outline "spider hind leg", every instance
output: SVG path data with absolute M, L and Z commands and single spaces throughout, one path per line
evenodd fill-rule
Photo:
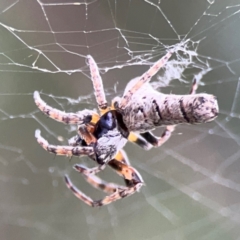
M 128 137 L 128 141 L 135 143 L 137 145 L 142 148 L 146 150 L 150 150 L 152 147 L 152 146 L 151 142 L 147 141 L 144 137 L 136 133 L 132 132 L 131 131 Z
M 65 176 L 65 181 L 68 188 L 73 192 L 76 197 L 84 202 L 90 206 L 95 207 L 106 205 L 123 198 L 131 195 L 140 190 L 140 189 L 143 185 L 143 183 L 138 183 L 132 187 L 127 188 L 122 186 L 115 185 L 115 186 L 108 184 L 106 184 L 101 181 L 101 183 L 98 183 L 98 178 L 92 176 L 88 176 L 89 180 L 87 181 L 92 182 L 93 182 L 98 185 L 98 188 L 104 189 L 108 191 L 108 192 L 112 192 L 112 194 L 108 195 L 102 199 L 98 200 L 94 200 L 89 197 L 82 192 L 75 186 L 73 184 L 70 179 L 66 174 Z M 90 183 L 93 185 L 95 184 Z
M 126 186 L 119 185 L 114 183 L 109 183 L 104 181 L 98 177 L 92 174 L 92 169 L 86 167 L 81 165 L 75 165 L 74 167 L 76 171 L 80 172 L 88 183 L 94 187 L 103 191 L 110 194 L 102 199 L 96 201 L 87 196 L 76 187 L 73 185 L 68 176 L 65 176 L 66 185 L 74 194 L 78 198 L 87 204 L 93 207 L 98 206 L 106 205 L 125 197 L 129 196 L 140 190 L 140 189 L 144 184 L 141 176 L 138 171 L 129 165 L 129 161 L 123 150 L 120 150 L 114 159 L 108 162 L 108 165 L 114 169 L 119 175 L 123 177 L 125 182 Z
M 164 143 L 168 141 L 168 140 L 171 136 L 175 129 L 175 125 L 170 125 L 166 126 L 161 136 L 162 137 L 159 137 L 155 136 L 151 131 L 139 134 L 144 138 L 144 139 L 155 147 L 159 147 L 164 144 Z
M 169 125 L 167 126 L 166 126 L 161 136 L 162 137 L 158 137 L 153 134 L 149 131 L 150 132 L 145 132 L 140 134 L 145 140 L 153 146 L 155 147 L 159 147 L 161 146 L 166 142 L 167 142 L 169 138 L 170 138 L 176 127 L 176 125 Z M 190 96 L 192 94 L 196 94 L 196 92 L 198 88 L 199 81 L 194 76 L 189 92 Z

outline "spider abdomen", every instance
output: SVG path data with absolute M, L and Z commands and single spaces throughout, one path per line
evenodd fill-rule
M 212 120 L 216 118 L 218 114 L 218 106 L 217 101 L 215 96 L 208 94 L 177 95 L 169 94 L 169 95 L 160 93 L 156 91 L 151 91 L 151 94 L 142 94 L 135 97 L 131 100 L 131 103 L 126 106 L 122 113 L 124 122 L 128 127 L 129 131 L 134 131 L 145 132 L 149 130 L 153 129 L 159 126 L 170 125 L 174 125 L 184 123 L 195 124 L 200 123 L 204 123 Z

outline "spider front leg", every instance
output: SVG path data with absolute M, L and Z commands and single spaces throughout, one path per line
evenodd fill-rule
M 38 91 L 35 91 L 34 94 L 34 100 L 37 106 L 44 114 L 57 121 L 67 124 L 84 124 L 88 123 L 93 120 L 96 121 L 99 119 L 99 115 L 95 112 L 87 109 L 80 111 L 76 113 L 67 113 L 51 107 L 51 106 L 48 105 L 42 100 Z
M 98 67 L 95 61 L 92 56 L 88 55 L 87 58 L 91 74 L 92 84 L 93 82 L 94 91 L 97 103 L 100 111 L 102 115 L 107 111 L 108 111 L 108 103 L 107 103 L 105 95 L 103 86 L 102 79 L 99 72 Z
M 175 129 L 176 126 L 174 125 L 168 125 L 170 126 L 166 126 L 161 136 L 162 137 L 158 137 L 154 135 L 154 134 L 149 131 L 150 132 L 141 133 L 140 135 L 147 141 L 155 147 L 159 147 L 165 143 L 171 137 L 172 133 Z
M 35 138 L 36 138 L 38 143 L 47 151 L 54 154 L 59 155 L 63 155 L 68 157 L 75 156 L 90 156 L 90 157 L 94 155 L 94 150 L 92 146 L 69 146 L 51 145 L 49 144 L 47 140 L 44 139 L 41 135 L 41 134 L 40 130 L 36 130 L 35 133 Z

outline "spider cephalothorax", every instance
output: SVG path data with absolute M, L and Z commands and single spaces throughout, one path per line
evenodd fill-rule
M 135 79 L 128 84 L 122 98 L 116 97 L 113 101 L 112 107 L 109 107 L 105 98 L 102 82 L 97 65 L 91 56 L 87 57 L 90 69 L 96 100 L 100 111 L 100 115 L 93 111 L 85 109 L 76 113 L 66 113 L 48 106 L 41 98 L 37 90 L 34 94 L 34 99 L 36 104 L 41 111 L 50 117 L 66 124 L 74 124 L 78 125 L 78 134 L 69 140 L 69 146 L 63 146 L 51 145 L 40 135 L 40 131 L 37 129 L 35 135 L 39 144 L 46 150 L 57 155 L 74 156 L 88 156 L 99 164 L 97 167 L 90 169 L 84 166 L 78 164 L 74 166 L 75 170 L 81 173 L 90 184 L 110 194 L 101 200 L 94 201 L 83 193 L 72 184 L 68 176 L 64 176 L 67 185 L 79 199 L 91 206 L 98 206 L 105 205 L 134 193 L 142 187 L 143 181 L 137 170 L 131 167 L 128 159 L 123 150 L 124 146 L 128 140 L 137 144 L 147 150 L 153 146 L 158 147 L 168 140 L 175 128 L 175 124 L 186 123 L 192 124 L 208 122 L 217 117 L 218 111 L 218 104 L 215 96 L 207 94 L 196 94 L 198 83 L 194 79 L 192 87 L 188 95 L 169 95 L 160 93 L 154 90 L 148 82 L 168 60 L 174 52 L 171 49 L 164 57 L 159 60 L 146 72 L 140 77 Z M 106 165 L 110 166 L 120 175 L 124 178 L 126 186 L 122 186 L 105 182 L 94 175 L 104 169 Z M 166 125 L 161 137 L 157 137 L 148 131 L 157 127 Z
M 98 164 L 103 164 L 110 161 L 110 160 L 114 158 L 118 151 L 124 147 L 127 141 L 128 135 L 129 137 L 129 132 L 126 126 L 123 122 L 122 119 L 122 115 L 115 110 L 109 110 L 101 116 L 99 120 L 96 124 L 94 130 L 93 135 L 96 139 L 96 143 L 94 145 L 94 151 Z M 82 138 L 84 138 L 84 135 L 82 135 Z

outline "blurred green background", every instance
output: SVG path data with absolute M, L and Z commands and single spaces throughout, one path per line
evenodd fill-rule
M 123 240 L 162 239 L 167 240 L 240 239 L 240 162 L 240 120 L 240 89 L 239 85 L 240 37 L 239 33 L 240 15 L 240 0 L 233 1 L 149 0 L 111 0 L 79 1 L 74 3 L 70 1 L 1 1 L 0 6 L 0 210 L 0 239 L 9 240 L 22 239 L 29 240 L 46 239 L 50 240 L 61 239 L 100 239 Z M 151 63 L 155 61 L 165 53 L 165 46 L 179 43 L 182 39 L 189 39 L 189 49 L 198 54 L 192 59 L 191 67 L 187 68 L 182 77 L 187 82 L 172 81 L 168 87 L 161 89 L 166 93 L 187 94 L 193 76 L 204 65 L 209 72 L 203 77 L 199 91 L 215 94 L 218 98 L 220 107 L 220 114 L 216 121 L 208 124 L 193 126 L 183 125 L 178 127 L 172 138 L 162 147 L 147 152 L 130 143 L 125 148 L 133 166 L 142 174 L 146 184 L 139 193 L 103 208 L 91 208 L 81 202 L 66 188 L 63 177 L 66 172 L 80 189 L 95 199 L 103 197 L 102 193 L 88 185 L 81 176 L 72 170 L 72 165 L 79 162 L 90 166 L 94 166 L 88 158 L 71 159 L 56 157 L 44 151 L 37 143 L 34 137 L 35 129 L 41 129 L 43 136 L 52 144 L 67 144 L 67 139 L 75 135 L 75 128 L 63 125 L 45 117 L 38 110 L 33 101 L 32 95 L 35 90 L 42 91 L 42 98 L 52 106 L 67 111 L 75 111 L 86 108 L 92 109 L 96 108 L 88 67 L 85 60 L 86 54 L 92 54 L 100 67 L 108 101 L 117 95 L 121 95 L 128 81 L 146 71 Z M 123 182 L 110 168 L 99 175 L 106 180 L 121 183 Z M 161 129 L 157 129 L 156 134 L 161 135 Z M 153 80 L 156 84 L 159 80 L 154 76 Z M 141 61 L 142 57 L 149 61 Z

